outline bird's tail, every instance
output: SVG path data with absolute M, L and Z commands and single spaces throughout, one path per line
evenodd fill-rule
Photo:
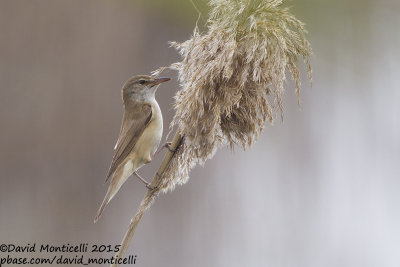
M 111 199 L 110 194 L 111 196 L 111 184 L 107 191 L 105 198 L 104 198 L 102 203 L 94 219 L 94 223 L 96 223 L 99 219 L 101 216 L 104 209 Z
M 117 170 L 113 176 L 109 186 L 105 197 L 100 207 L 94 220 L 95 224 L 101 216 L 101 215 L 103 211 L 106 206 L 116 194 L 131 174 L 131 170 L 126 171 L 125 167 Z

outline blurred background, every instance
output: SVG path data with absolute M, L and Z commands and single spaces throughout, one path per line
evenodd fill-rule
M 204 167 L 196 166 L 188 183 L 169 194 L 161 195 L 141 222 L 127 254 L 137 255 L 137 266 L 223 266 L 382 267 L 400 266 L 400 89 L 400 16 L 400 2 L 396 0 L 360 1 L 297 0 L 288 2 L 292 12 L 306 24 L 313 49 L 313 84 L 311 88 L 303 72 L 302 106 L 298 107 L 293 82 L 287 82 L 284 122 L 277 120 L 273 126 L 268 125 L 254 147 L 248 151 L 221 149 Z M 112 156 L 122 117 L 121 86 L 133 74 L 148 74 L 153 70 L 179 60 L 179 55 L 167 45 L 170 40 L 183 41 L 189 38 L 199 15 L 190 0 L 154 1 L 0 0 L 0 243 L 29 244 L 119 244 L 133 215 L 145 193 L 145 187 L 135 177 L 129 180 L 109 205 L 98 223 L 93 225 L 93 219 L 107 189 L 104 181 Z M 164 124 L 166 130 L 174 113 L 172 106 L 174 96 L 179 87 L 175 73 L 165 73 L 174 79 L 158 88 L 157 98 L 164 113 Z M 139 172 L 150 180 L 162 157 Z M 198 24 L 203 24 L 208 14 L 205 1 L 192 0 L 203 15 Z M 112 257 L 112 253 L 86 255 Z

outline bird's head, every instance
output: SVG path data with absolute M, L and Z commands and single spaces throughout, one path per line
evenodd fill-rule
M 122 92 L 124 102 L 130 99 L 138 101 L 142 101 L 149 100 L 149 98 L 153 98 L 158 86 L 162 83 L 170 80 L 170 78 L 165 78 L 161 77 L 159 78 L 150 76 L 142 75 L 138 75 L 140 76 L 135 76 L 131 78 L 127 81 L 123 87 Z

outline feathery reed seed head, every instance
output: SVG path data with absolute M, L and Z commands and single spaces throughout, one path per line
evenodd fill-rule
M 311 81 L 311 69 L 309 61 L 312 52 L 311 47 L 305 36 L 306 32 L 303 24 L 281 6 L 283 0 L 210 0 L 211 13 L 207 23 L 207 32 L 201 33 L 195 28 L 192 38 L 182 43 L 172 42 L 172 46 L 178 50 L 182 57 L 182 61 L 173 64 L 168 68 L 178 70 L 181 89 L 177 94 L 175 105 L 176 113 L 170 127 L 177 126 L 179 133 L 184 136 L 183 143 L 164 174 L 160 185 L 163 191 L 173 189 L 175 185 L 185 183 L 191 168 L 198 163 L 202 164 L 213 156 L 219 145 L 228 144 L 233 148 L 236 143 L 244 148 L 250 147 L 258 137 L 264 126 L 266 120 L 272 122 L 278 112 L 282 114 L 282 96 L 287 69 L 296 83 L 296 92 L 299 100 L 300 88 L 300 81 L 297 58 L 301 55 L 308 68 L 308 73 Z

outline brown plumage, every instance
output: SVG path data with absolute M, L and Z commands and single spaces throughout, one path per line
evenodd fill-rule
M 106 181 L 114 173 L 118 166 L 120 166 L 122 162 L 132 150 L 138 139 L 141 135 L 151 120 L 152 116 L 152 110 L 151 105 L 135 103 L 128 107 L 129 111 L 124 113 L 123 117 L 123 121 L 117 143 L 116 143 L 114 155 L 108 172 Z
M 145 164 L 150 162 L 160 142 L 163 128 L 162 116 L 161 111 L 155 99 L 155 92 L 159 84 L 169 80 L 169 78 L 156 78 L 149 76 L 135 76 L 128 80 L 122 88 L 122 95 L 124 106 L 124 113 L 119 136 L 115 148 L 114 154 L 106 180 L 111 177 L 111 181 L 104 199 L 93 222 L 97 222 L 106 206 L 119 190 L 122 185 L 128 178 L 128 177 Z
M 182 61 L 172 64 L 169 68 L 178 71 L 181 88 L 177 93 L 175 99 L 175 107 L 176 113 L 170 127 L 178 129 L 172 143 L 172 148 L 178 148 L 176 153 L 168 152 L 151 184 L 153 188 L 147 192 L 136 214 L 132 219 L 117 257 L 122 258 L 144 213 L 151 205 L 159 193 L 174 189 L 176 185 L 183 184 L 188 180 L 190 170 L 197 164 L 204 164 L 206 160 L 211 158 L 221 145 L 239 146 L 247 148 L 254 144 L 267 121 L 272 122 L 276 115 L 283 112 L 282 97 L 287 72 L 291 74 L 296 86 L 296 92 L 299 100 L 300 88 L 300 79 L 298 65 L 298 57 L 302 57 L 306 64 L 311 79 L 310 57 L 312 53 L 311 47 L 306 38 L 306 31 L 302 22 L 289 13 L 288 9 L 281 6 L 283 0 L 209 0 L 211 12 L 206 26 L 208 30 L 200 33 L 197 26 L 191 39 L 181 43 L 171 43 L 182 55 Z M 166 68 L 161 68 L 153 74 L 158 74 Z

